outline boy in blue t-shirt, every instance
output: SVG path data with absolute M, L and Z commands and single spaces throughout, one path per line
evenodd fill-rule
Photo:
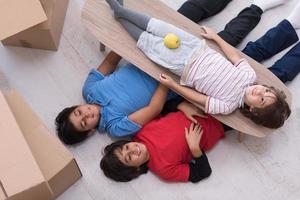
M 114 137 L 118 137 L 127 136 L 136 133 L 145 124 L 158 115 L 161 111 L 166 100 L 178 96 L 172 92 L 168 93 L 168 89 L 132 64 L 128 64 L 115 71 L 117 65 L 121 58 L 120 56 L 113 52 L 111 52 L 100 65 L 97 70 L 93 69 L 89 74 L 83 86 L 83 96 L 87 104 L 80 105 L 66 108 L 57 116 L 56 121 L 58 136 L 65 144 L 73 144 L 84 140 L 92 131 L 97 129 L 105 132 Z

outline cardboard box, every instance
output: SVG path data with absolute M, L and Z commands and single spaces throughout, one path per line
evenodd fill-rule
M 51 134 L 47 128 L 18 94 L 17 92 L 13 91 L 4 96 L 0 91 L 0 138 L 0 200 L 8 199 L 9 200 L 50 200 L 54 199 L 64 191 L 77 180 L 81 177 L 81 173 L 74 158 L 55 136 Z
M 65 17 L 69 0 L 0 0 L 0 39 L 4 45 L 9 45 L 50 50 L 57 50 L 58 48 Z

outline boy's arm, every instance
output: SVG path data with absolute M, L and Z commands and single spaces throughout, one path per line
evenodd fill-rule
M 112 51 L 104 58 L 104 59 L 100 65 L 98 66 L 97 70 L 102 74 L 105 76 L 106 75 L 108 75 L 114 72 L 117 66 L 117 65 L 121 59 L 121 56 Z
M 202 36 L 207 39 L 214 40 L 218 45 L 224 53 L 228 59 L 231 63 L 236 64 L 242 57 L 237 49 L 233 47 L 221 38 L 216 32 L 211 29 L 207 27 L 202 27 L 202 30 L 205 31 L 201 33 L 201 37 Z
M 174 81 L 170 76 L 163 74 L 161 74 L 159 80 L 161 83 L 173 90 L 179 94 L 183 96 L 189 100 L 193 101 L 201 105 L 203 110 L 204 108 L 206 111 L 206 105 L 208 98 L 208 96 L 196 91 L 193 89 L 183 86 L 182 86 Z
M 182 86 L 177 83 L 176 83 L 169 89 L 173 89 L 176 92 L 180 94 L 189 100 L 190 100 L 199 104 L 203 107 L 203 110 L 206 106 L 207 98 L 208 98 L 207 96 L 201 93 L 196 91 L 193 89 L 183 86 Z
M 150 103 L 146 106 L 135 112 L 129 115 L 128 118 L 129 119 L 134 122 L 140 125 L 141 126 L 145 125 L 147 123 L 157 116 L 161 111 L 164 105 L 168 92 L 168 88 L 161 84 L 159 84 L 156 90 L 151 99 Z

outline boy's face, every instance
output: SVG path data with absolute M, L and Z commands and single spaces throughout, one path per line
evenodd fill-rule
M 71 122 L 78 131 L 88 131 L 96 129 L 97 126 L 99 122 L 100 116 L 100 108 L 98 105 L 90 104 L 79 105 L 70 115 L 69 118 Z
M 276 101 L 276 97 L 274 93 L 267 87 L 260 85 L 253 85 L 247 88 L 246 89 L 246 90 L 244 98 L 244 102 L 250 107 L 250 111 L 254 108 L 263 108 L 272 104 Z
M 141 143 L 135 142 L 130 142 L 122 146 L 122 148 L 119 148 L 115 150 L 115 153 L 118 158 L 124 165 L 129 166 L 139 167 L 140 166 L 149 160 L 149 154 L 147 149 L 145 145 Z

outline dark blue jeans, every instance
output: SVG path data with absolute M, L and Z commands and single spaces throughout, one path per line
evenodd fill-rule
M 295 43 L 299 40 L 297 34 L 291 24 L 286 20 L 284 20 L 275 27 L 266 32 L 263 36 L 254 42 L 249 42 L 242 52 L 251 57 L 258 62 L 261 62 L 271 57 Z M 293 80 L 300 70 L 300 43 L 299 43 L 291 49 L 280 59 L 272 66 L 268 69 L 277 76 L 281 81 L 285 83 L 285 82 Z

